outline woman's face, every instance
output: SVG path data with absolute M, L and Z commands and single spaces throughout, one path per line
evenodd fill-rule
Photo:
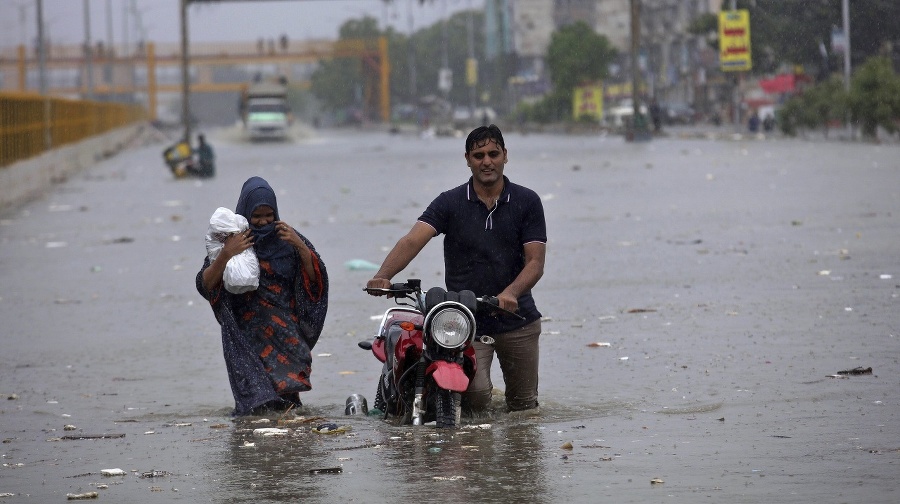
M 250 220 L 250 225 L 256 228 L 263 227 L 271 223 L 275 220 L 275 214 L 274 209 L 266 205 L 260 206 L 252 212 Z

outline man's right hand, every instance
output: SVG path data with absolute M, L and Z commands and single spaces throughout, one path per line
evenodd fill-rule
M 372 278 L 367 282 L 366 289 L 388 289 L 391 287 L 391 283 L 389 279 L 379 278 Z M 382 293 L 366 290 L 370 295 L 377 296 L 383 295 Z

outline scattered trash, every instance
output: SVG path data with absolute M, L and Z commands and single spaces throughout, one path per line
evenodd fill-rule
M 139 477 L 142 478 L 155 478 L 169 476 L 172 474 L 166 471 L 161 471 L 154 470 L 142 473 Z
M 330 357 L 333 355 L 330 353 L 321 353 L 316 355 L 318 356 L 316 357 Z
M 68 246 L 67 242 L 61 241 L 56 241 L 54 242 L 47 242 L 45 246 L 47 248 L 60 248 Z
M 77 430 L 77 427 L 74 425 L 68 424 L 64 426 L 64 430 L 66 431 L 70 431 Z
M 892 279 L 892 275 L 890 274 L 881 274 L 879 278 L 882 279 Z
M 817 274 L 820 276 L 826 276 L 830 275 L 831 271 L 829 270 L 820 270 Z
M 654 478 L 650 480 L 651 485 L 663 484 L 664 482 L 665 481 L 659 478 Z
M 309 472 L 310 475 L 327 474 L 342 474 L 342 467 L 333 467 L 331 468 L 310 469 Z
M 285 436 L 289 433 L 289 429 L 285 429 L 270 427 L 265 428 L 258 428 L 253 430 L 253 435 L 256 436 L 270 437 L 277 436 Z
M 347 261 L 344 265 L 347 270 L 354 271 L 362 270 L 369 271 L 377 271 L 380 266 L 365 260 L 359 259 L 352 259 L 354 260 Z
M 430 447 L 429 449 L 428 447 L 428 452 L 434 454 L 440 453 L 442 450 L 442 448 L 440 447 Z
M 466 480 L 466 476 L 456 475 L 454 476 L 448 476 L 450 477 L 442 476 L 434 476 L 433 479 L 435 481 L 451 481 Z
M 317 427 L 312 429 L 312 432 L 319 434 L 337 434 L 350 431 L 351 427 L 346 425 L 344 426 L 339 426 L 334 423 L 325 423 L 320 425 Z
M 654 309 L 638 308 L 635 308 L 627 310 L 627 313 L 643 313 L 656 312 L 656 310 Z
M 612 343 L 606 342 L 593 342 L 586 345 L 589 347 L 610 347 Z
M 566 442 L 559 448 L 567 450 L 573 450 L 574 448 L 572 443 L 570 442 Z
M 127 473 L 121 469 L 119 468 L 115 468 L 113 469 L 102 469 L 101 471 L 101 475 L 106 476 L 123 476 Z
M 73 440 L 96 439 L 116 439 L 125 437 L 124 433 L 118 434 L 93 434 L 71 435 L 62 436 L 60 439 L 63 440 Z
M 70 493 L 66 494 L 67 500 L 83 500 L 96 499 L 100 495 L 96 492 L 88 492 L 86 493 L 76 494 Z
M 20 397 L 17 394 L 13 393 L 6 398 L 9 400 L 16 400 Z
M 836 375 L 870 375 L 874 373 L 872 367 L 865 368 L 858 367 L 848 370 L 838 371 Z
M 367 401 L 365 397 L 359 394 L 352 394 L 347 399 L 345 405 L 345 415 L 355 415 L 357 414 L 368 415 L 368 410 Z
M 109 244 L 131 243 L 134 242 L 134 238 L 130 237 L 121 237 L 115 239 L 109 240 L 104 243 Z
M 624 356 L 619 358 L 620 361 L 626 361 L 630 358 L 628 356 Z

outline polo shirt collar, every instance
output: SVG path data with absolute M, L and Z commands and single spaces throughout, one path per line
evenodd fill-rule
M 504 187 L 498 199 L 498 203 L 504 202 L 509 203 L 511 199 L 510 186 L 510 181 L 504 174 L 503 179 Z M 470 201 L 480 202 L 480 201 L 474 189 L 474 177 L 471 176 L 467 184 L 466 192 L 467 200 Z

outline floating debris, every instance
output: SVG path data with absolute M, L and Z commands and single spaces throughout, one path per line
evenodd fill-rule
M 258 428 L 253 430 L 253 435 L 256 436 L 270 437 L 277 436 L 284 436 L 288 435 L 289 431 L 288 429 L 285 429 L 270 427 L 266 428 Z
M 448 476 L 450 477 L 442 476 L 434 476 L 433 479 L 435 481 L 453 481 L 466 480 L 466 477 L 461 475 L 456 475 L 454 476 Z
M 126 437 L 124 433 L 117 433 L 115 434 L 92 434 L 70 435 L 63 436 L 58 439 L 62 440 L 73 440 L 96 439 L 117 439 Z
M 572 443 L 570 442 L 566 442 L 559 448 L 567 450 L 573 450 L 574 448 Z
M 606 342 L 593 342 L 586 345 L 589 347 L 610 347 L 612 343 Z
M 112 477 L 113 476 L 123 476 L 127 473 L 121 469 L 119 468 L 115 468 L 113 469 L 102 469 L 101 471 L 101 475 L 106 476 Z
M 327 474 L 341 474 L 343 470 L 342 467 L 334 467 L 330 468 L 310 469 L 309 472 L 310 475 Z
M 96 499 L 100 495 L 96 492 L 88 492 L 86 493 L 76 494 L 70 493 L 66 494 L 67 500 L 83 500 Z
M 870 375 L 874 373 L 872 367 L 865 368 L 858 367 L 848 370 L 838 371 L 836 375 Z
M 640 308 L 634 308 L 627 310 L 627 313 L 633 314 L 636 313 L 645 313 L 656 312 L 656 310 L 654 309 Z
M 651 485 L 663 484 L 664 482 L 665 481 L 659 478 L 654 478 L 650 480 Z
M 351 429 L 350 425 L 339 426 L 333 423 L 325 423 L 327 424 L 322 424 L 317 427 L 312 428 L 312 432 L 318 434 L 338 434 L 350 431 Z
M 70 431 L 77 430 L 77 427 L 74 425 L 68 424 L 64 426 L 64 430 L 66 431 Z
M 171 476 L 172 474 L 166 471 L 161 471 L 153 470 L 140 474 L 139 478 L 155 478 L 167 476 Z

